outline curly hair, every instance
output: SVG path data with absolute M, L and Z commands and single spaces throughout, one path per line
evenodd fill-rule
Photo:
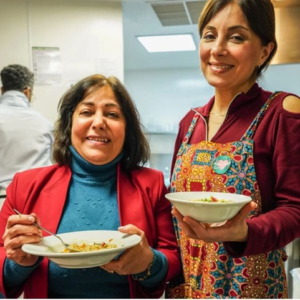
M 1 74 L 1 79 L 3 87 L 3 92 L 9 91 L 11 90 L 15 90 L 23 92 L 26 88 L 31 87 L 29 88 L 33 89 L 34 81 L 34 73 L 30 71 L 27 67 L 20 65 L 16 64 L 12 64 L 2 69 Z
M 72 117 L 77 105 L 89 94 L 105 86 L 109 86 L 112 89 L 124 115 L 126 122 L 125 140 L 123 147 L 123 156 L 121 162 L 122 169 L 128 172 L 137 167 L 143 165 L 149 160 L 150 152 L 149 144 L 143 132 L 139 114 L 128 92 L 122 83 L 115 77 L 107 77 L 97 74 L 85 78 L 81 80 L 69 89 L 61 98 L 58 105 L 59 119 L 56 121 L 54 134 L 55 138 L 54 142 L 53 157 L 54 161 L 61 165 L 70 165 L 71 161 L 71 155 L 70 151 L 71 139 Z

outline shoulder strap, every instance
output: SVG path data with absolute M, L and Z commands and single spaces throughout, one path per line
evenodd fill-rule
M 279 91 L 277 91 L 273 93 L 262 107 L 261 109 L 243 136 L 241 140 L 252 139 L 255 133 L 257 127 L 263 118 L 266 112 L 274 98 L 282 92 Z

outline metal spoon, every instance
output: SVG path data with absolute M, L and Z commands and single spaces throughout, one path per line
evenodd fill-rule
M 59 236 L 50 231 L 38 224 L 34 222 L 33 224 L 42 230 L 46 232 L 59 239 L 64 246 L 72 252 L 81 252 L 81 251 L 73 249 L 70 245 L 70 244 L 65 243 Z M 20 216 L 22 215 L 18 210 L 14 209 L 13 210 Z

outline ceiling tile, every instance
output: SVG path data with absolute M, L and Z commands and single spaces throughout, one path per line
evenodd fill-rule
M 198 19 L 202 11 L 202 10 L 206 3 L 206 1 L 187 1 L 186 4 L 191 20 L 193 24 L 198 24 Z
M 189 25 L 190 23 L 184 7 L 183 3 L 167 3 L 165 4 L 151 4 L 152 7 L 158 18 L 163 26 L 168 26 L 185 25 Z

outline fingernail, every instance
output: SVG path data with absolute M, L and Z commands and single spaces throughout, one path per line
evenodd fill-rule
M 124 228 L 125 227 L 121 226 L 117 229 L 121 230 L 124 229 Z
M 31 221 L 33 221 L 34 223 L 35 219 L 33 216 L 28 216 L 28 220 Z

